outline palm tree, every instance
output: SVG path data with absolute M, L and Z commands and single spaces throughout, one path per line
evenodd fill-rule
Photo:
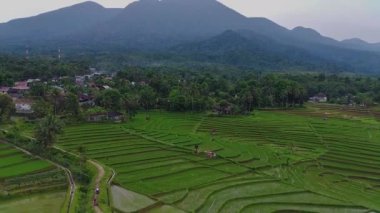
M 192 84 L 189 89 L 188 91 L 191 98 L 191 110 L 193 113 L 194 109 L 194 98 L 197 97 L 198 97 L 199 93 L 199 89 L 197 84 Z
M 55 88 L 53 88 L 53 90 L 51 92 L 50 96 L 52 100 L 54 108 L 54 115 L 56 115 L 58 111 L 59 101 L 62 97 L 61 91 L 59 89 Z
M 140 98 L 140 102 L 144 108 L 145 110 L 146 115 L 146 119 L 149 119 L 148 112 L 149 108 L 155 104 L 156 95 L 153 89 L 149 86 L 145 86 L 141 91 Z
M 57 134 L 63 133 L 62 132 L 63 125 L 62 122 L 53 115 L 48 115 L 40 121 L 36 129 L 35 136 L 37 140 L 41 143 L 44 148 L 50 147 L 55 143 L 57 138 Z
M 125 94 L 122 98 L 122 100 L 126 113 L 128 113 L 129 119 L 132 119 L 136 114 L 139 107 L 139 97 L 137 95 L 131 94 Z

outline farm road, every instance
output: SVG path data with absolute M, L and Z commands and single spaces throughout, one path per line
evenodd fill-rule
M 98 188 L 100 187 L 100 183 L 103 178 L 104 178 L 105 172 L 104 168 L 99 164 L 92 160 L 89 160 L 89 163 L 93 165 L 97 168 L 97 174 L 95 182 L 96 187 Z M 101 209 L 100 209 L 98 205 L 93 205 L 95 213 L 103 213 Z M 98 199 L 98 195 L 96 194 L 94 194 L 94 197 Z M 100 193 L 102 193 L 101 191 Z

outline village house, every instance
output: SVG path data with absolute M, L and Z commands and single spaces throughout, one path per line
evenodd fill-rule
M 117 112 L 110 112 L 107 114 L 108 120 L 116 122 L 120 122 L 123 121 L 124 117 L 125 116 L 121 113 Z
M 36 83 L 38 83 L 42 81 L 39 79 L 28 79 L 27 82 L 27 86 L 29 87 Z
M 30 89 L 28 85 L 28 81 L 18 81 L 20 82 L 15 82 L 15 86 L 13 87 L 11 88 L 13 89 L 22 90 L 26 91 L 24 90 L 28 90 Z
M 27 81 L 21 81 L 19 82 L 15 82 L 15 86 L 10 88 L 8 91 L 8 94 L 12 97 L 16 98 L 20 98 L 24 96 L 30 89 L 30 88 Z
M 86 86 L 86 82 L 87 82 L 93 78 L 94 76 L 94 74 L 90 74 L 92 75 L 87 75 L 75 76 L 75 84 L 79 86 Z
M 60 86 L 51 86 L 51 88 L 56 90 L 60 92 L 59 93 L 62 95 L 65 95 L 66 92 L 64 88 Z
M 87 121 L 90 122 L 99 122 L 106 121 L 107 119 L 107 113 L 100 112 L 98 113 L 89 114 L 87 117 Z
M 213 112 L 217 115 L 229 115 L 233 114 L 233 106 L 232 108 L 231 104 L 227 103 L 221 103 L 223 104 L 216 105 L 213 110 Z
M 75 79 L 75 84 L 79 86 L 84 86 L 85 80 L 85 76 L 76 76 Z
M 15 106 L 16 112 L 16 114 L 23 115 L 29 115 L 34 113 L 33 108 L 32 110 L 33 101 L 28 99 L 14 99 Z
M 8 94 L 8 92 L 10 88 L 8 87 L 0 87 L 0 94 Z
M 80 94 L 79 97 L 79 105 L 82 106 L 94 106 L 95 104 L 93 97 L 92 97 L 87 94 Z
M 88 115 L 87 120 L 89 122 L 99 122 L 108 121 L 119 122 L 123 121 L 124 117 L 122 113 L 116 112 L 98 112 L 100 113 L 95 113 Z
M 107 85 L 103 85 L 103 87 L 102 85 L 100 89 L 103 90 L 107 90 L 111 89 L 111 87 Z
M 318 94 L 314 96 L 309 98 L 310 103 L 311 102 L 318 103 L 326 103 L 327 101 L 327 96 L 325 94 L 321 93 Z

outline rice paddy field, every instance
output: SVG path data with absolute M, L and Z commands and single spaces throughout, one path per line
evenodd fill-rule
M 58 144 L 62 148 L 74 152 L 80 147 L 84 147 L 89 158 L 94 159 L 114 169 L 117 174 L 114 184 L 119 187 L 111 187 L 114 211 L 121 212 L 141 211 L 148 212 L 329 212 L 380 212 L 380 122 L 370 114 L 349 114 L 333 107 L 323 106 L 313 106 L 305 109 L 286 111 L 257 111 L 250 116 L 216 117 L 203 114 L 151 112 L 150 119 L 146 120 L 144 114 L 138 115 L 135 119 L 124 124 L 85 124 L 67 127 Z M 209 159 L 205 152 L 212 151 L 217 154 L 216 158 Z M 123 195 L 126 202 L 130 201 L 134 205 L 121 205 Z M 194 145 L 199 145 L 200 153 L 194 153 Z
M 0 212 L 60 212 L 65 201 L 67 185 L 67 181 L 64 172 L 48 162 L 32 157 L 16 149 L 10 145 L 0 142 Z

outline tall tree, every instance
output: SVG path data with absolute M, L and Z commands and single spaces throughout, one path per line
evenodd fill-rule
M 13 102 L 12 98 L 7 95 L 4 95 L 0 94 L 0 122 L 5 122 L 9 121 L 11 115 L 15 110 L 15 106 Z
M 137 111 L 139 107 L 139 101 L 138 103 L 139 97 L 137 95 L 133 94 L 125 94 L 123 97 L 123 105 L 125 110 L 129 117 L 129 119 L 132 119 L 137 113 Z
M 152 87 L 148 86 L 144 86 L 140 92 L 141 93 L 140 98 L 140 102 L 143 106 L 146 111 L 153 107 L 156 102 L 156 95 Z
M 80 112 L 80 108 L 78 98 L 75 94 L 71 93 L 69 93 L 65 98 L 65 112 L 72 115 L 73 116 L 78 116 Z
M 119 91 L 115 89 L 108 89 L 103 91 L 98 95 L 97 100 L 97 102 L 103 107 L 108 110 L 114 111 L 118 111 L 120 109 L 121 105 L 121 99 L 122 97 Z
M 61 90 L 57 88 L 53 88 L 50 93 L 50 97 L 53 107 L 53 111 L 54 115 L 57 115 L 59 112 L 59 110 L 62 106 L 63 98 L 63 94 Z
M 43 147 L 46 148 L 50 147 L 56 142 L 58 134 L 62 133 L 63 128 L 63 124 L 56 116 L 52 115 L 48 115 L 39 122 L 36 128 L 35 135 L 36 139 L 40 142 Z
M 42 118 L 53 112 L 53 106 L 48 102 L 42 99 L 35 101 L 32 106 L 33 111 L 34 113 L 37 118 Z

